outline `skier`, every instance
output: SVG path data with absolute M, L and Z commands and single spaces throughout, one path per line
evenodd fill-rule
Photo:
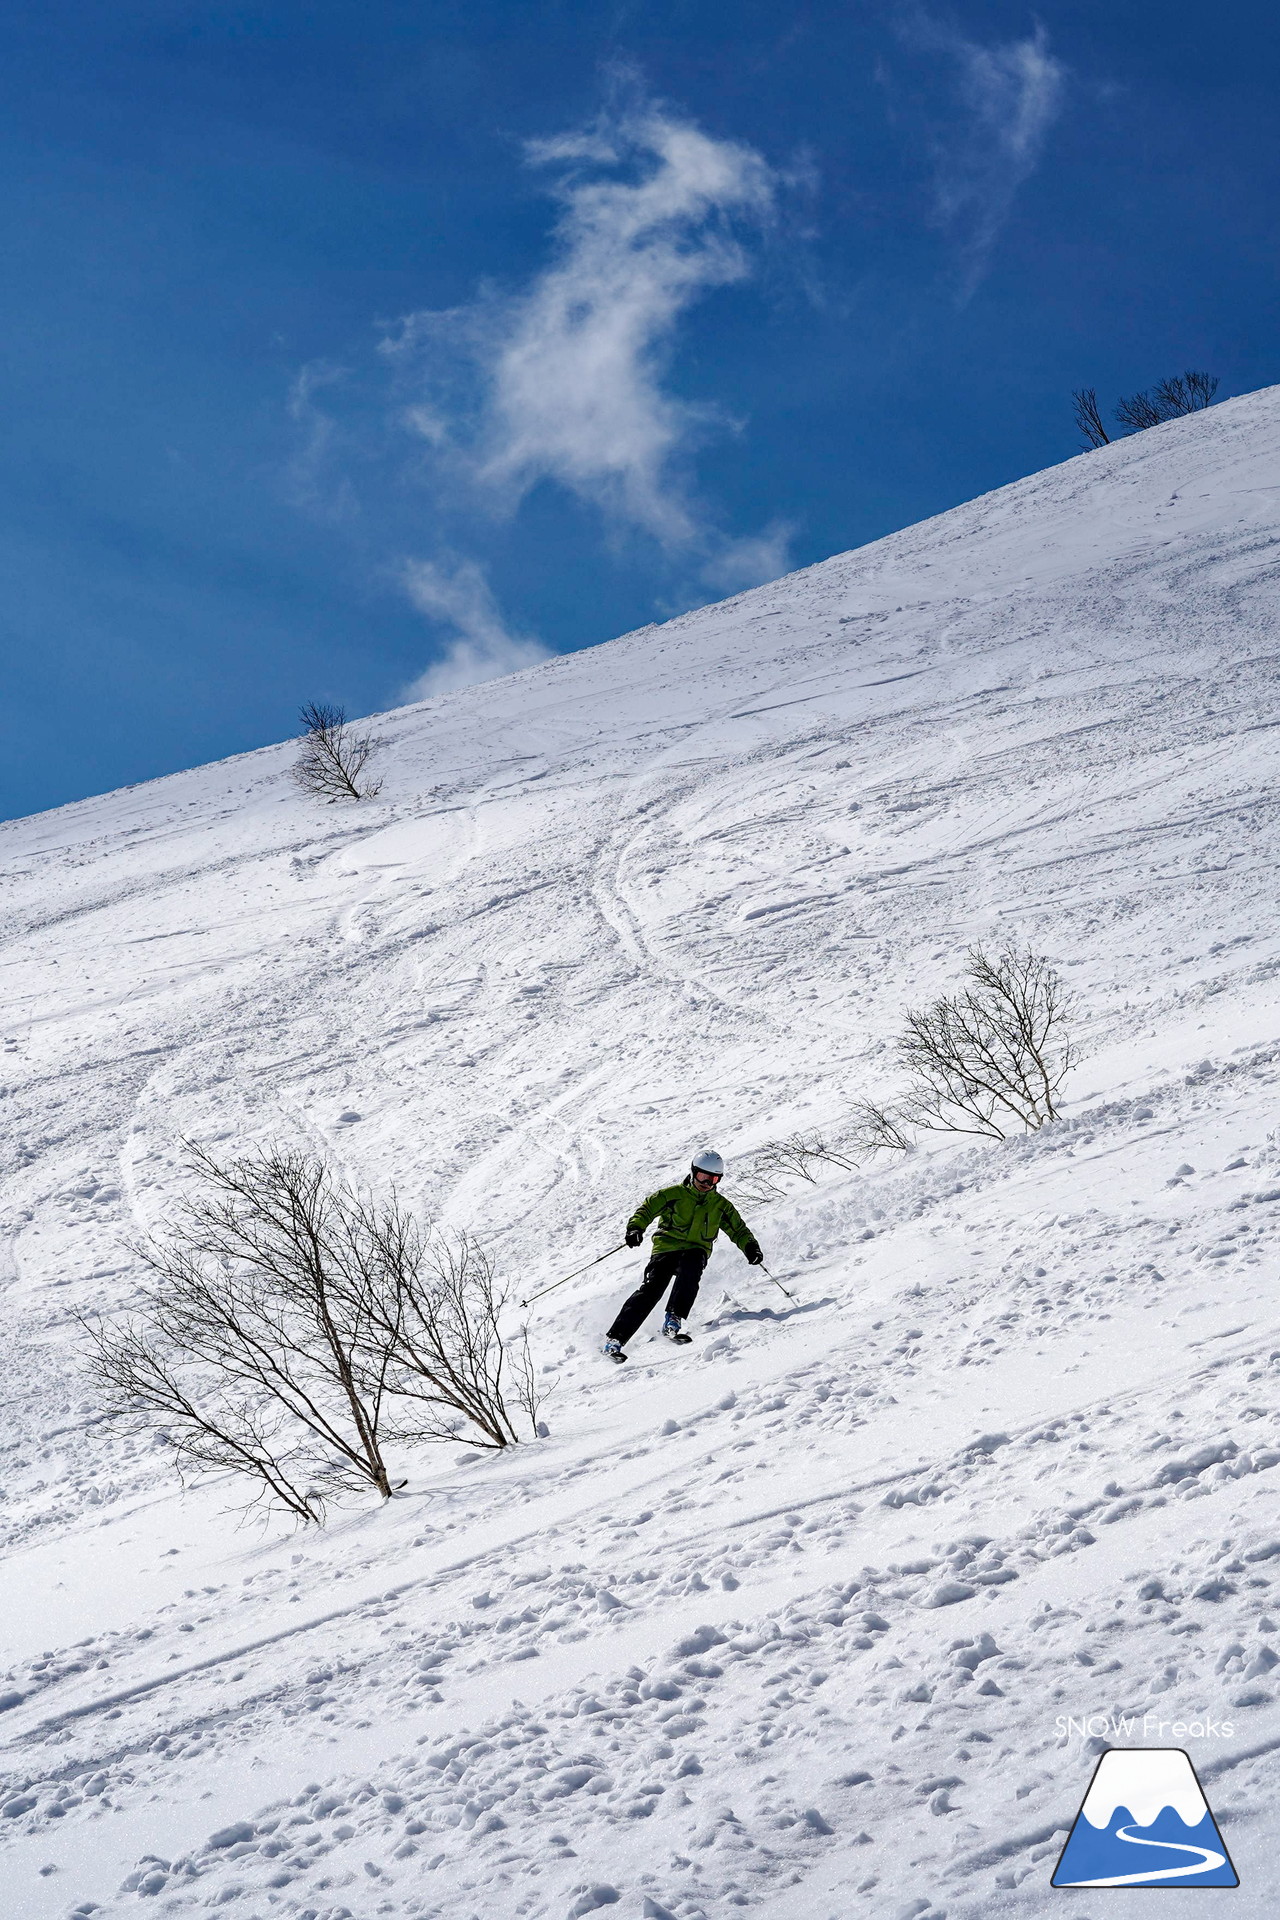
M 624 1302 L 606 1336 L 603 1352 L 617 1363 L 626 1362 L 625 1344 L 671 1285 L 662 1333 L 678 1344 L 688 1344 L 691 1337 L 681 1328 L 696 1299 L 701 1275 L 721 1227 L 753 1266 L 764 1263 L 762 1250 L 733 1204 L 716 1190 L 725 1172 L 723 1158 L 710 1148 L 694 1155 L 690 1171 L 681 1184 L 660 1189 L 645 1199 L 626 1225 L 625 1242 L 630 1248 L 641 1245 L 647 1225 L 657 1216 L 652 1253 L 639 1286 Z

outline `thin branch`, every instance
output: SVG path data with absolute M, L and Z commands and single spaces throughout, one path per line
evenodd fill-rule
M 786 1180 L 799 1178 L 811 1184 L 816 1183 L 817 1169 L 829 1165 L 848 1171 L 854 1170 L 858 1159 L 843 1144 L 834 1143 L 817 1130 L 796 1133 L 778 1141 L 767 1143 L 734 1167 L 734 1188 L 748 1204 L 763 1205 L 783 1199 L 787 1193 Z
M 1110 437 L 1103 423 L 1095 388 L 1076 390 L 1073 394 L 1075 423 L 1082 436 L 1082 444 L 1086 449 L 1095 449 L 1110 443 Z

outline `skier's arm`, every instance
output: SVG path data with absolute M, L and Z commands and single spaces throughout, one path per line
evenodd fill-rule
M 759 1264 L 762 1254 L 758 1242 L 732 1203 L 726 1199 L 722 1200 L 723 1211 L 720 1225 L 729 1237 L 739 1248 L 752 1264 Z
M 661 1189 L 647 1197 L 636 1210 L 627 1223 L 625 1236 L 627 1245 L 638 1245 L 643 1237 L 644 1231 L 650 1223 L 661 1211 L 667 1199 L 669 1190 Z

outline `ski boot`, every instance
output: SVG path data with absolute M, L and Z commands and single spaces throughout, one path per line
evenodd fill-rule
M 677 1344 L 690 1344 L 692 1337 L 682 1330 L 682 1323 L 680 1319 L 669 1311 L 665 1316 L 662 1330 L 663 1336 Z
M 620 1364 L 626 1362 L 627 1356 L 618 1340 L 610 1338 L 604 1342 L 602 1350 L 605 1356 Z

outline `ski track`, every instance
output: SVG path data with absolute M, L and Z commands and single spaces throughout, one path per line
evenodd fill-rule
M 856 553 L 596 650 L 384 718 L 386 788 L 359 811 L 318 808 L 293 790 L 280 747 L 0 827 L 0 1274 L 8 1349 L 0 1462 L 0 1826 L 7 1920 L 223 1911 L 239 1920 L 571 1920 L 613 1908 L 635 1920 L 972 1920 L 1055 1912 L 1049 1880 L 1103 1739 L 1059 1731 L 1058 1716 L 1153 1715 L 1148 1744 L 1188 1744 L 1240 1874 L 1240 1920 L 1270 1915 L 1280 1662 L 1280 939 L 1273 922 L 1280 744 L 1274 623 L 1280 388 L 1075 460 Z M 750 1215 L 794 1308 L 728 1249 L 713 1256 L 687 1353 L 642 1332 L 626 1369 L 604 1371 L 597 1343 L 639 1260 L 621 1254 L 531 1310 L 550 1435 L 501 1459 L 407 1453 L 407 1491 L 380 1511 L 354 1501 L 315 1534 L 235 1518 L 227 1484 L 178 1489 L 160 1448 L 112 1433 L 84 1390 L 76 1312 L 125 1307 L 138 1278 L 128 1238 L 161 1224 L 182 1184 L 182 1137 L 225 1150 L 286 1138 L 458 1226 L 481 1226 L 520 1293 L 611 1245 L 634 1201 L 712 1139 L 732 1159 L 794 1129 L 838 1127 L 851 1098 L 888 1092 L 901 1009 L 954 985 L 965 946 L 1014 936 L 1055 956 L 1073 989 L 1082 1057 L 1061 1123 L 1003 1147 L 942 1139 L 897 1164 L 830 1176 Z M 1197 1739 L 1167 1729 L 1206 1714 L 1233 1731 Z M 1108 1891 L 1107 1912 L 1146 1914 L 1135 1893 Z

